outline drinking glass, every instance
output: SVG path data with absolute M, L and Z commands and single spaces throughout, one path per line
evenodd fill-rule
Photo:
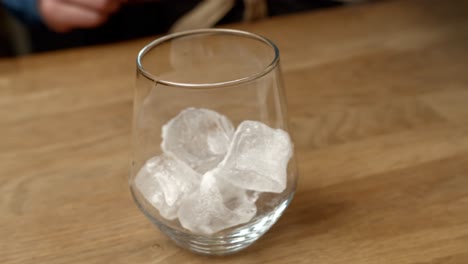
M 137 80 L 134 98 L 132 134 L 133 152 L 131 165 L 130 188 L 134 201 L 151 222 L 180 246 L 195 252 L 212 255 L 223 255 L 233 253 L 245 248 L 261 237 L 279 218 L 292 200 L 296 188 L 297 174 L 292 145 L 279 152 L 276 141 L 261 142 L 266 136 L 262 134 L 256 135 L 249 153 L 237 157 L 247 157 L 247 167 L 259 168 L 269 175 L 284 175 L 284 188 L 271 191 L 250 187 L 256 185 L 256 178 L 247 172 L 226 180 L 242 179 L 247 186 L 242 188 L 222 182 L 223 173 L 208 173 L 207 170 L 225 163 L 224 159 L 232 150 L 237 132 L 245 121 L 257 121 L 250 124 L 282 139 L 289 135 L 285 94 L 279 62 L 279 51 L 273 42 L 261 36 L 244 31 L 225 29 L 201 29 L 167 35 L 152 42 L 141 50 L 137 58 Z M 171 144 L 190 147 L 192 157 L 213 151 L 218 159 L 207 169 L 194 168 L 176 153 L 168 159 L 168 148 L 174 149 Z M 231 215 L 229 199 L 242 194 L 250 207 L 241 212 L 244 216 Z M 222 123 L 220 132 L 227 134 L 215 134 L 214 150 L 203 149 L 206 137 L 202 129 L 212 129 Z M 198 196 L 192 193 L 204 188 L 210 194 L 216 195 L 197 204 Z M 223 185 L 214 191 L 204 186 L 210 182 L 205 174 L 211 174 L 217 183 Z M 182 207 L 191 212 L 200 206 L 203 214 L 182 218 Z M 231 217 L 235 220 L 228 227 L 222 228 L 226 221 L 222 219 Z M 181 223 L 193 223 L 194 228 L 189 229 Z M 279 156 L 286 157 L 286 161 L 273 161 Z M 139 182 L 139 177 L 151 177 L 146 181 Z M 158 202 L 168 208 L 157 208 Z M 257 149 L 254 145 L 259 142 L 263 145 Z M 149 172 L 155 168 L 157 177 Z M 270 153 L 268 149 L 275 149 L 276 153 Z M 203 203 L 208 204 L 205 213 Z M 240 216 L 242 223 L 236 222 Z M 214 232 L 211 225 L 217 226 Z M 252 131 L 247 127 L 247 133 Z M 197 142 L 203 143 L 198 147 Z M 196 176 L 192 175 L 196 169 Z M 221 193 L 222 200 L 218 199 Z M 215 202 L 219 203 L 210 207 Z

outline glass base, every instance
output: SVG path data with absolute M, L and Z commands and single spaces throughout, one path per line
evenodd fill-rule
M 294 193 L 291 193 L 288 198 L 276 207 L 273 211 L 258 218 L 254 221 L 238 228 L 229 229 L 221 232 L 223 234 L 210 236 L 203 236 L 180 231 L 170 227 L 160 222 L 147 212 L 145 210 L 139 203 L 137 199 L 134 199 L 140 210 L 164 233 L 169 237 L 178 245 L 181 247 L 196 253 L 208 255 L 227 255 L 235 253 L 251 245 L 270 229 L 277 221 L 293 199 Z

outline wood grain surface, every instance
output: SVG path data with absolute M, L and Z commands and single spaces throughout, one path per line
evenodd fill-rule
M 138 211 L 129 194 L 127 180 L 129 168 L 131 110 L 136 54 L 150 39 L 32 56 L 0 61 L 0 263 L 301 263 L 468 264 L 468 1 L 402 0 L 380 2 L 281 17 L 252 24 L 238 24 L 233 27 L 265 35 L 277 43 L 281 51 L 290 118 L 296 144 L 300 177 L 297 196 L 282 218 L 262 239 L 241 253 L 225 258 L 200 256 L 178 248 L 164 236 Z

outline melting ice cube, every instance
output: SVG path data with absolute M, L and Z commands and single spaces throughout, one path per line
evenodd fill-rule
M 215 167 L 224 157 L 229 147 L 234 131 L 232 124 L 226 117 L 216 112 L 207 109 L 187 108 L 178 114 L 178 115 L 163 126 L 162 133 L 163 140 L 162 144 L 162 148 L 165 153 L 170 153 L 187 164 L 196 171 L 202 174 Z
M 254 121 L 244 121 L 239 126 L 236 131 L 228 153 L 225 158 L 219 165 L 216 171 L 216 177 L 221 177 L 228 182 L 240 188 L 262 192 L 269 192 L 280 193 L 286 188 L 287 180 L 287 166 L 292 154 L 292 144 L 288 134 L 284 131 L 280 129 L 273 129 L 260 122 Z
M 158 209 L 161 215 L 167 219 L 173 219 L 177 218 L 177 212 L 180 206 L 182 199 L 195 191 L 198 187 L 201 176 L 185 164 L 168 155 L 156 156 L 148 160 L 140 170 L 136 177 L 135 182 L 136 186 L 148 202 Z
M 191 231 L 203 234 L 213 234 L 217 232 L 249 221 L 255 216 L 257 209 L 255 203 L 255 199 L 248 195 L 246 191 L 224 182 L 220 179 L 216 179 L 212 173 L 208 172 L 203 177 L 199 190 L 198 190 L 182 202 L 181 206 L 178 213 L 179 220 L 183 227 Z

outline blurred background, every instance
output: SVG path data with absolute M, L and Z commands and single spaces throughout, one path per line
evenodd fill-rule
M 9 57 L 54 50 L 121 41 L 168 32 L 175 23 L 205 1 L 199 0 L 59 0 L 0 0 L 0 57 Z M 270 16 L 275 16 L 311 10 L 336 7 L 347 3 L 360 1 L 316 0 L 307 0 L 231 1 L 213 0 L 204 2 L 211 2 L 215 11 L 205 11 L 204 17 L 212 22 L 201 21 L 201 25 L 219 25 L 241 21 L 261 19 Z M 266 4 L 265 14 L 261 14 L 261 10 L 254 9 L 254 14 L 246 14 L 246 5 L 260 3 Z M 103 15 L 93 22 L 89 20 L 95 14 Z M 73 10 L 63 4 L 79 6 Z M 222 11 L 223 5 L 231 5 L 228 10 Z M 77 9 L 76 13 L 66 13 Z M 216 14 L 220 18 L 213 18 Z M 246 15 L 251 17 L 246 19 Z M 83 14 L 79 13 L 83 10 Z

